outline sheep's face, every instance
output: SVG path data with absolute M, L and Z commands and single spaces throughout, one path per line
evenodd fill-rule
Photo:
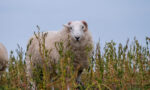
M 85 32 L 87 31 L 87 23 L 84 21 L 75 21 L 73 22 L 69 22 L 67 26 L 66 24 L 65 27 L 67 27 L 70 34 L 71 41 L 78 43 L 81 42 L 82 38 L 83 40 L 85 36 Z

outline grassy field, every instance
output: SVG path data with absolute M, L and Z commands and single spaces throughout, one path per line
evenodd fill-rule
M 47 65 L 47 60 L 49 59 L 46 54 L 42 54 L 44 58 L 45 64 L 43 67 L 33 68 L 34 73 L 34 77 L 32 80 L 37 82 L 37 86 L 38 90 L 50 90 L 52 85 L 53 86 L 54 86 L 56 90 L 66 90 L 68 85 L 70 86 L 72 90 L 76 89 L 78 86 L 82 90 L 150 90 L 150 38 L 146 37 L 146 46 L 141 46 L 136 38 L 135 37 L 134 41 L 130 41 L 130 45 L 128 40 L 127 39 L 126 45 L 118 44 L 112 41 L 105 44 L 105 47 L 99 47 L 101 46 L 99 42 L 96 44 L 94 52 L 93 57 L 89 57 L 89 68 L 86 70 L 84 70 L 81 77 L 84 87 L 79 85 L 75 82 L 75 78 L 78 72 L 73 70 L 72 59 L 72 55 L 70 52 L 62 53 L 61 49 L 60 52 L 59 50 L 61 56 L 59 64 L 52 64 L 53 66 L 53 70 L 46 69 Z M 30 85 L 27 79 L 26 72 L 26 64 L 24 60 L 25 53 L 19 45 L 15 52 L 11 51 L 10 55 L 10 59 L 8 68 L 7 69 L 0 78 L 0 90 L 27 90 Z M 40 52 L 47 53 L 45 52 L 47 51 L 43 50 Z M 14 56 L 14 53 L 17 53 L 17 56 Z M 57 69 L 57 73 L 55 72 Z

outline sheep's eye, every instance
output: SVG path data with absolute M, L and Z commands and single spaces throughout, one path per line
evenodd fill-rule
M 84 26 L 80 27 L 83 29 L 84 29 Z
M 72 30 L 72 27 L 70 27 L 70 30 Z

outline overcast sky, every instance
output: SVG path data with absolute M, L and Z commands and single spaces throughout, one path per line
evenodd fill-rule
M 0 42 L 1 42 L 5 45 L 8 50 L 8 51 L 17 49 L 17 43 L 21 45 L 24 49 L 25 51 L 27 43 L 34 31 L 37 31 L 36 25 L 40 25 L 41 31 L 55 30 L 59 30 L 63 27 L 62 25 L 69 22 L 70 21 L 79 20 L 83 20 L 87 21 L 90 30 L 93 36 L 95 44 L 97 42 L 100 37 L 102 47 L 106 42 L 113 40 L 118 43 L 121 42 L 121 43 L 125 43 L 128 37 L 132 41 L 135 35 L 142 45 L 143 44 L 145 43 L 145 37 L 148 36 L 150 37 L 150 0 L 0 0 Z

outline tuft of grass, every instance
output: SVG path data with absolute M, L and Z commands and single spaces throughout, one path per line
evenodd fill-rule
M 121 89 L 130 90 L 149 90 L 150 88 L 150 44 L 150 38 L 146 37 L 146 46 L 141 46 L 136 38 L 134 40 L 130 45 L 128 39 L 125 46 L 120 43 L 117 48 L 117 44 L 113 41 L 107 42 L 102 51 L 100 46 L 100 42 L 97 43 L 92 57 L 89 57 L 89 68 L 86 70 L 84 70 L 81 77 L 84 87 L 81 86 L 76 83 L 75 78 L 77 75 L 77 69 L 76 72 L 73 66 L 73 61 L 74 57 L 73 52 L 67 51 L 64 54 L 63 46 L 63 42 L 60 42 L 56 43 L 57 49 L 60 55 L 60 59 L 58 63 L 52 62 L 49 57 L 50 51 L 45 48 L 45 40 L 46 34 L 44 33 L 41 34 L 38 30 L 38 33 L 35 33 L 36 38 L 40 41 L 39 46 L 40 46 L 39 51 L 42 58 L 42 61 L 43 65 L 41 66 L 39 65 L 33 66 L 33 73 L 34 77 L 32 78 L 37 84 L 37 89 L 43 89 L 48 90 L 52 88 L 50 87 L 53 87 L 57 90 L 66 90 L 68 86 L 72 89 L 76 89 L 78 87 L 82 87 L 79 89 L 84 90 L 84 89 L 89 90 L 123 90 Z M 2 76 L 0 76 L 0 90 L 2 90 L 6 89 L 13 90 L 19 89 L 20 90 L 28 90 L 30 86 L 31 87 L 29 83 L 28 78 L 26 75 L 26 66 L 23 49 L 18 45 L 18 49 L 16 49 L 17 56 L 14 56 L 14 52 L 12 51 L 10 52 L 10 56 L 7 70 L 5 71 L 4 72 Z M 48 69 L 49 65 L 53 66 L 49 68 Z M 38 38 L 41 37 L 43 38 Z

